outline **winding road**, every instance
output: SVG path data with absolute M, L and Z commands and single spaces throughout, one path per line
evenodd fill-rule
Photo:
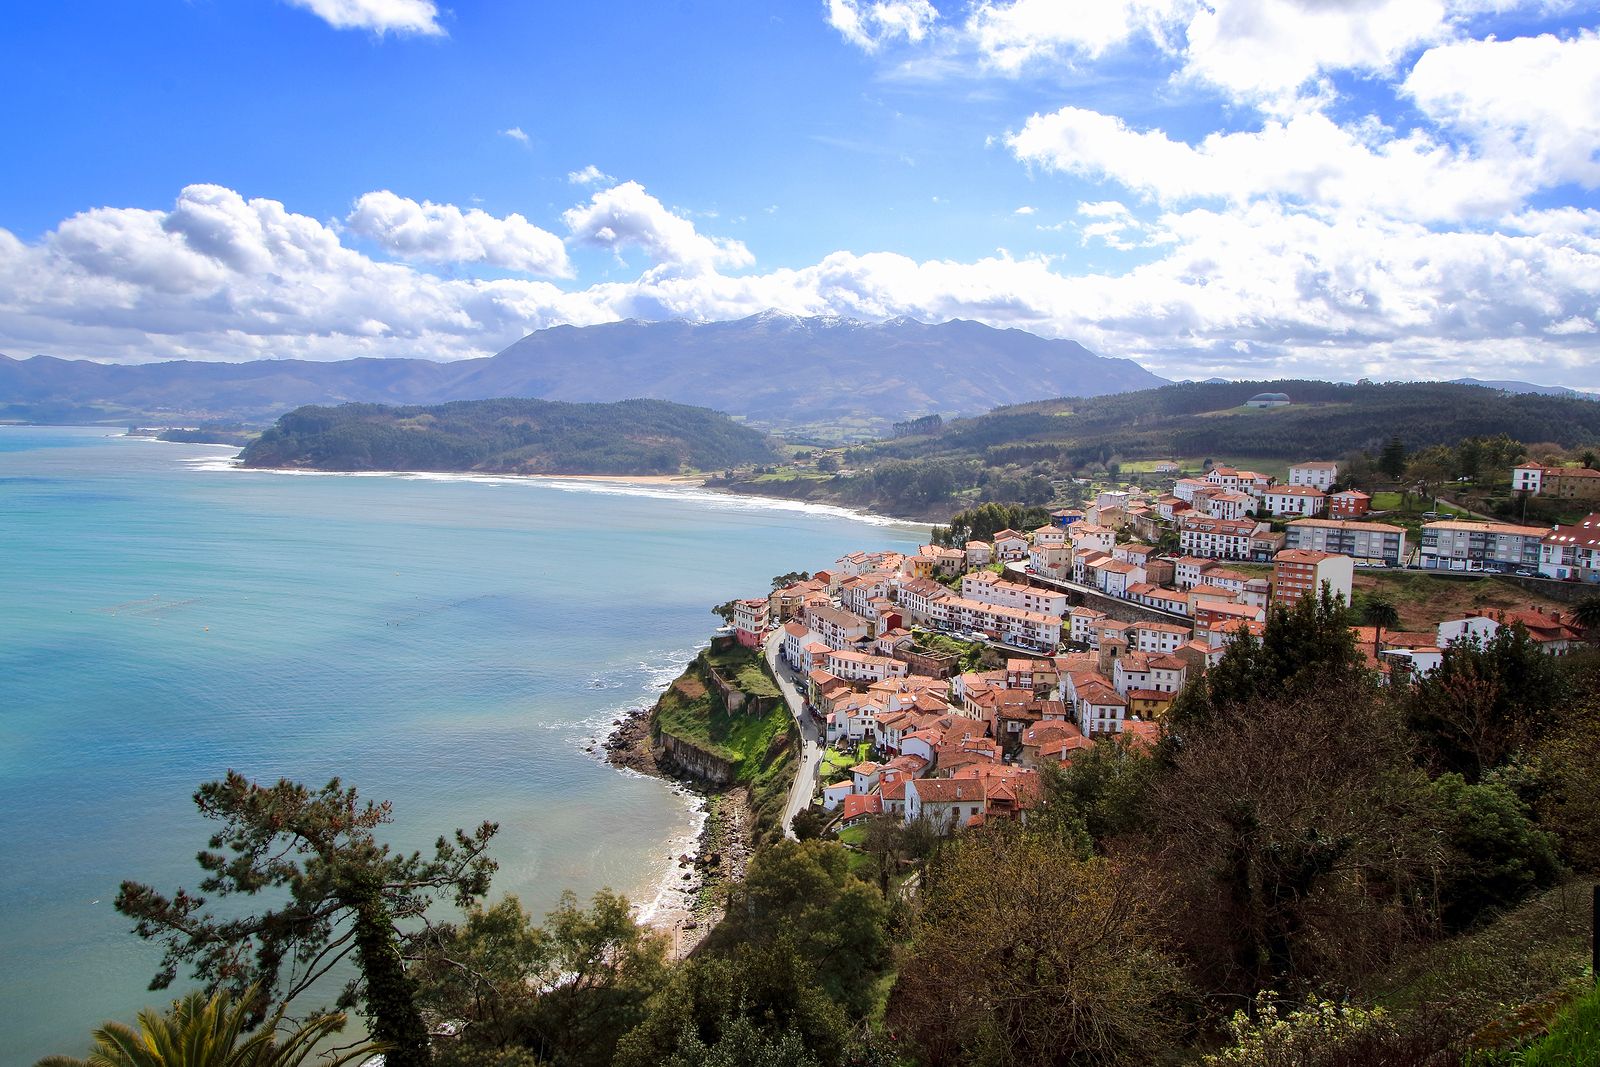
M 797 678 L 780 656 L 783 632 L 781 628 L 768 635 L 763 645 L 768 665 L 782 692 L 799 729 L 802 741 L 799 764 L 784 813 L 781 825 L 786 836 L 793 838 L 792 824 L 795 817 L 808 806 L 816 791 L 817 779 L 824 748 L 821 730 L 806 711 L 804 699 L 797 685 Z

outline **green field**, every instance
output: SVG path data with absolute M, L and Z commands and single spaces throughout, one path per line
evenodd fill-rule
M 706 661 L 748 695 L 760 698 L 779 698 L 781 693 L 775 681 L 771 678 L 763 656 L 759 651 L 735 644 L 729 649 L 721 651 L 709 650 L 704 654 Z

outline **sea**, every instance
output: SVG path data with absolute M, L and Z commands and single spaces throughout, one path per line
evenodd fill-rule
M 334 776 L 394 808 L 384 836 L 399 849 L 429 849 L 438 835 L 496 820 L 494 897 L 512 893 L 540 916 L 568 889 L 584 898 L 602 886 L 630 894 L 646 918 L 698 826 L 696 801 L 673 785 L 606 766 L 596 746 L 623 711 L 648 704 L 719 626 L 711 605 L 766 591 L 774 574 L 825 567 L 848 550 L 908 548 L 926 539 L 927 528 L 818 507 L 669 486 L 573 480 L 433 475 L 318 475 L 235 470 L 230 448 L 157 442 L 104 428 L 0 426 L 0 1017 L 8 1034 L 0 1065 L 22 1067 L 49 1053 L 84 1054 L 92 1027 L 170 998 L 146 989 L 161 957 L 111 906 L 125 878 L 169 891 L 199 882 L 195 856 L 211 831 L 191 800 L 197 786 L 232 769 L 258 780 L 324 784 Z

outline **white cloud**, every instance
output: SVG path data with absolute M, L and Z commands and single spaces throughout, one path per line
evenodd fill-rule
M 1165 59 L 1175 77 L 1213 87 L 1231 99 L 1283 116 L 1317 108 L 1332 99 L 1331 74 L 1349 71 L 1364 76 L 1390 76 L 1419 48 L 1455 40 L 1471 17 L 1487 12 L 1536 4 L 1534 0 L 976 0 L 964 21 L 937 33 L 933 15 L 920 24 L 920 32 L 902 34 L 913 42 L 929 41 L 934 46 L 898 71 L 902 76 L 943 77 L 975 67 L 1014 77 L 1044 67 L 1081 64 L 1130 47 L 1153 48 L 1158 61 Z M 896 35 L 897 22 L 875 23 L 871 15 L 876 7 L 853 0 L 829 0 L 827 18 L 849 40 L 870 52 Z
M 579 170 L 569 172 L 567 176 L 568 183 L 576 185 L 600 184 L 616 181 L 613 177 L 605 173 L 592 163 Z
M 1163 37 L 1163 26 L 1173 18 L 1181 4 L 1176 0 L 1081 0 L 1075 3 L 1064 0 L 985 0 L 974 7 L 963 29 L 989 66 L 1014 74 L 1035 60 L 1059 60 L 1067 53 L 1094 58 L 1142 33 Z
M 614 244 L 628 238 L 697 269 L 646 270 L 637 279 L 567 290 L 545 281 L 444 279 L 400 263 L 377 262 L 342 244 L 338 232 L 275 201 L 245 198 L 218 186 L 190 186 L 169 211 L 100 208 L 71 217 L 36 243 L 0 230 L 0 351 L 131 360 L 420 355 L 447 358 L 489 354 L 535 328 L 636 318 L 730 319 L 766 308 L 882 319 L 902 314 L 934 321 L 958 316 L 1076 339 L 1105 354 L 1132 356 L 1172 378 L 1306 376 L 1450 377 L 1473 373 L 1577 385 L 1592 383 L 1600 356 L 1600 224 L 1583 212 L 1520 213 L 1517 232 L 1440 232 L 1423 224 L 1352 212 L 1324 216 L 1264 200 L 1229 210 L 1189 208 L 1141 224 L 1115 200 L 1079 205 L 1086 228 L 1105 223 L 1145 228 L 1157 256 L 1125 272 L 1066 274 L 1042 256 L 917 261 L 894 253 L 833 253 L 810 266 L 731 276 L 705 263 L 746 264 L 635 187 L 606 190 L 574 214 L 574 231 Z
M 292 5 L 310 11 L 337 29 L 365 29 L 380 35 L 389 32 L 435 36 L 444 35 L 445 31 L 438 21 L 438 8 L 432 0 L 286 0 Z
M 739 267 L 751 265 L 755 259 L 740 241 L 709 237 L 698 232 L 692 222 L 671 212 L 637 182 L 630 181 L 595 193 L 588 204 L 572 208 L 562 215 L 574 240 L 618 253 L 631 246 L 644 250 L 662 276 L 674 273 L 705 274 L 720 266 Z
M 529 135 L 518 126 L 514 126 L 500 131 L 501 135 L 524 144 L 528 144 L 530 140 Z
M 1428 50 L 1417 61 L 1401 87 L 1436 123 L 1468 134 L 1485 151 L 1496 156 L 1534 159 L 1546 184 L 1568 181 L 1592 188 L 1600 184 L 1600 33 L 1590 30 L 1566 41 L 1548 34 L 1517 39 L 1460 41 Z
M 940 14 L 929 0 L 826 0 L 827 21 L 849 42 L 869 52 L 874 51 L 886 43 L 901 37 L 912 43 L 924 41 Z
M 1034 214 L 1036 210 L 1035 208 L 1029 205 L 1024 205 L 1015 209 L 1014 214 L 1021 216 L 1026 216 Z
M 477 208 L 464 211 L 454 205 L 417 202 L 386 190 L 366 193 L 357 200 L 346 221 L 352 232 L 372 240 L 390 254 L 418 261 L 444 263 L 478 263 L 537 275 L 565 277 L 571 273 L 562 239 L 534 225 L 518 213 L 499 219 Z
M 1397 218 L 1435 220 L 1493 217 L 1515 209 L 1528 195 L 1550 181 L 1532 161 L 1514 156 L 1483 157 L 1442 143 L 1420 130 L 1401 137 L 1373 122 L 1347 129 L 1319 113 L 1297 115 L 1285 121 L 1270 120 L 1258 131 L 1210 134 L 1196 146 L 1174 140 L 1159 130 L 1137 131 L 1116 117 L 1072 106 L 1047 115 L 1034 115 L 1006 142 L 1020 160 L 1049 169 L 1113 181 L 1167 205 L 1200 198 L 1242 203 L 1258 198 L 1279 198 L 1316 207 L 1376 211 Z

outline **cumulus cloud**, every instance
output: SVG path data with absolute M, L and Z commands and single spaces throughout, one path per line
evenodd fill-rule
M 501 135 L 524 144 L 528 144 L 530 140 L 529 135 L 518 126 L 514 126 L 500 131 Z
M 939 13 L 929 0 L 827 0 L 826 15 L 829 24 L 851 43 L 870 52 L 897 38 L 903 38 L 912 43 L 923 41 L 939 18 Z
M 1045 168 L 1114 182 L 1165 204 L 1212 198 L 1241 204 L 1257 198 L 1280 198 L 1318 207 L 1375 210 L 1398 218 L 1444 220 L 1497 216 L 1513 209 L 1532 192 L 1551 181 L 1550 173 L 1526 156 L 1479 156 L 1443 143 L 1420 130 L 1401 137 L 1373 122 L 1345 128 L 1321 113 L 1302 114 L 1285 121 L 1270 121 L 1256 131 L 1208 134 L 1197 146 L 1174 139 L 1161 130 L 1135 130 L 1115 116 L 1070 106 L 1047 115 L 1034 115 L 1006 141 L 1019 160 Z
M 692 222 L 672 212 L 636 182 L 629 181 L 595 193 L 588 204 L 572 208 L 562 215 L 575 241 L 619 254 L 628 247 L 638 247 L 650 258 L 658 274 L 706 274 L 720 266 L 741 267 L 754 264 L 754 257 L 740 241 L 710 237 L 699 233 Z
M 1517 39 L 1460 41 L 1426 50 L 1405 78 L 1402 88 L 1436 123 L 1468 134 L 1487 154 L 1501 158 L 1525 158 L 1534 162 L 1549 183 L 1571 181 L 1593 189 L 1600 181 L 1600 34 L 1590 30 L 1566 41 L 1548 34 Z
M 438 7 L 432 0 L 286 0 L 292 5 L 310 11 L 336 29 L 356 29 L 369 30 L 379 35 L 387 33 L 441 36 L 446 33 L 438 21 Z
M 635 279 L 568 290 L 543 280 L 442 279 L 402 263 L 377 262 L 342 244 L 335 229 L 268 199 L 247 199 L 219 186 L 190 186 L 169 210 L 99 208 L 69 218 L 36 243 L 0 230 L 0 351 L 119 359 L 420 355 L 451 358 L 490 353 L 532 330 L 562 323 L 586 324 L 628 317 L 726 319 L 773 307 L 797 313 L 937 320 L 960 317 L 1074 338 L 1106 354 L 1131 356 L 1173 377 L 1292 375 L 1452 377 L 1494 367 L 1496 375 L 1572 384 L 1590 383 L 1600 350 L 1600 212 L 1521 212 L 1511 232 L 1441 232 L 1425 224 L 1351 212 L 1324 216 L 1264 200 L 1228 210 L 1196 206 L 1140 221 L 1117 200 L 1081 204 L 1078 217 L 1143 233 L 1154 258 L 1122 272 L 1068 274 L 1042 256 L 920 261 L 892 253 L 834 253 L 809 266 L 730 276 L 714 265 L 747 265 L 634 187 L 618 186 L 573 212 L 574 231 L 611 245 L 629 237 L 674 264 L 693 262 L 696 269 L 648 270 Z
M 351 231 L 372 241 L 392 255 L 424 262 L 469 264 L 479 263 L 525 273 L 556 277 L 570 276 L 571 270 L 563 240 L 514 213 L 499 219 L 477 208 L 464 211 L 454 205 L 418 202 L 385 190 L 361 195 L 345 220 Z
M 616 181 L 613 177 L 605 173 L 592 163 L 579 170 L 568 172 L 567 179 L 570 184 L 579 185 L 588 185 L 606 183 Z

